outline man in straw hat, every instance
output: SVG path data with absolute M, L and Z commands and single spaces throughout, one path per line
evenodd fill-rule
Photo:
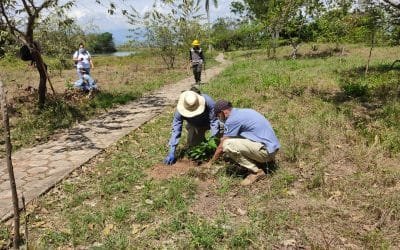
M 205 132 L 211 128 L 211 136 L 216 136 L 219 131 L 219 124 L 218 120 L 214 114 L 214 108 L 215 102 L 211 97 L 205 94 L 196 93 L 197 90 L 192 88 L 192 90 L 182 92 L 179 98 L 175 113 L 173 119 L 171 136 L 169 142 L 170 151 L 164 161 L 165 164 L 170 165 L 174 164 L 176 160 L 175 155 L 175 151 L 180 139 L 184 120 L 187 122 L 186 127 L 188 134 L 187 142 L 189 147 L 197 145 L 205 140 Z
M 190 49 L 189 60 L 190 61 L 194 76 L 196 85 L 201 83 L 201 75 L 203 64 L 205 64 L 205 60 L 203 52 L 201 48 L 200 47 L 200 43 L 197 39 L 192 42 L 192 46 L 194 46 Z
M 225 100 L 219 100 L 216 103 L 214 112 L 220 121 L 224 122 L 224 133 L 216 150 L 213 157 L 208 164 L 210 166 L 223 153 L 241 166 L 247 169 L 250 173 L 240 184 L 244 186 L 249 185 L 262 178 L 266 175 L 263 169 L 268 163 L 274 162 L 276 154 L 280 148 L 280 144 L 268 120 L 263 115 L 252 109 L 245 109 L 233 108 L 231 103 Z

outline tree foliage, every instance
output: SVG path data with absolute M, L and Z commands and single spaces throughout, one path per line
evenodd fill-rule
M 43 60 L 39 45 L 38 47 L 39 42 L 35 42 L 35 36 L 34 32 L 41 18 L 45 20 L 45 16 L 54 13 L 61 16 L 65 15 L 64 11 L 72 6 L 74 2 L 72 1 L 64 1 L 64 4 L 57 0 L 45 0 L 41 1 L 29 0 L 2 0 L 0 3 L 0 25 L 6 28 L 8 32 L 15 41 L 17 43 L 27 45 L 32 55 L 32 59 L 35 64 L 40 77 L 38 90 L 39 98 L 39 106 L 43 107 L 45 102 L 46 94 L 46 83 L 48 78 L 47 69 Z
M 146 39 L 149 46 L 156 49 L 156 53 L 159 53 L 168 69 L 170 69 L 174 67 L 175 60 L 178 55 L 189 48 L 190 44 L 193 39 L 200 39 L 205 36 L 203 28 L 198 22 L 203 17 L 199 13 L 200 8 L 199 3 L 195 0 L 181 0 L 183 1 L 164 3 L 164 7 L 170 11 L 166 13 L 162 13 L 154 6 L 153 10 L 146 13 L 143 18 L 143 23 L 146 29 Z
M 69 18 L 65 16 L 60 16 L 56 14 L 53 14 L 48 16 L 38 24 L 35 33 L 37 40 L 41 41 L 42 49 L 45 54 L 53 57 L 57 59 L 57 65 L 53 65 L 56 69 L 60 70 L 60 75 L 63 68 L 67 68 L 71 66 L 71 59 L 70 61 L 71 53 L 76 49 L 79 42 L 84 40 L 85 36 L 84 32 L 74 19 Z
M 89 34 L 87 39 L 87 43 L 86 45 L 89 50 L 94 53 L 112 53 L 116 51 L 115 45 L 112 34 L 108 32 L 103 32 L 105 33 L 97 34 Z

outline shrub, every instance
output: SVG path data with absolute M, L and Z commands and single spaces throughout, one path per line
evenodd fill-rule
M 340 86 L 343 92 L 347 95 L 353 97 L 364 97 L 368 95 L 369 89 L 367 84 L 366 83 L 348 82 L 344 82 L 346 83 L 342 83 Z

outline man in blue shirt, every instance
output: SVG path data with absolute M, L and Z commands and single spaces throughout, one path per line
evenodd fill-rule
M 179 98 L 176 112 L 175 110 L 172 126 L 172 133 L 169 142 L 170 151 L 164 161 L 165 164 L 170 165 L 174 164 L 176 160 L 175 155 L 175 151 L 180 139 L 184 119 L 187 123 L 186 128 L 188 132 L 187 142 L 189 147 L 197 145 L 205 140 L 205 134 L 207 130 L 211 129 L 211 136 L 216 136 L 219 131 L 219 123 L 214 113 L 215 102 L 209 95 L 196 93 L 195 91 L 190 90 L 182 92 Z
M 280 144 L 268 120 L 263 115 L 252 109 L 245 109 L 233 108 L 231 103 L 225 100 L 218 100 L 215 106 L 215 113 L 224 124 L 224 133 L 213 157 L 208 164 L 210 165 L 223 153 L 243 167 L 247 168 L 251 173 L 240 183 L 245 186 L 249 185 L 262 178 L 267 174 L 258 166 L 274 161 L 276 154 L 280 147 Z

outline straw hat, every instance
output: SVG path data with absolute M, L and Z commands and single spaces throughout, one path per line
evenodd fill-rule
M 183 116 L 189 118 L 199 115 L 204 112 L 205 108 L 205 98 L 202 96 L 198 94 L 193 91 L 183 91 L 179 97 L 179 98 L 177 106 L 177 111 Z

